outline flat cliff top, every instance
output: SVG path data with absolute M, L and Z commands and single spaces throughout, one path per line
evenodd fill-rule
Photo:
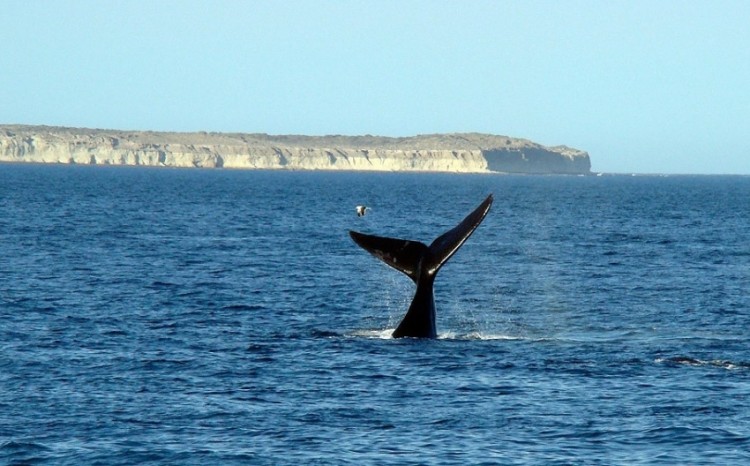
M 536 148 L 544 148 L 571 155 L 586 154 L 584 152 L 564 146 L 546 147 L 528 140 L 499 135 L 476 133 L 463 133 L 429 134 L 406 137 L 391 137 L 367 135 L 359 136 L 330 135 L 322 136 L 288 135 L 271 135 L 259 133 L 176 132 L 133 131 L 24 125 L 0 125 L 0 136 L 11 137 L 38 137 L 43 139 L 64 140 L 79 142 L 112 139 L 133 144 L 154 145 L 176 144 L 198 146 L 228 146 L 316 148 L 337 148 L 379 150 L 513 150 Z

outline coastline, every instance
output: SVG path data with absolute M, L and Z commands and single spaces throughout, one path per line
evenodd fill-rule
M 590 158 L 587 152 L 563 146 L 547 147 L 525 139 L 476 133 L 433 134 L 399 138 L 375 136 L 332 136 L 273 135 L 250 133 L 186 133 L 110 130 L 19 125 L 0 125 L 0 162 L 183 167 L 245 169 L 404 172 L 566 174 L 592 174 Z

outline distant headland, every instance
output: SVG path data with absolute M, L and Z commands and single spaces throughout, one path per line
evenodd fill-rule
M 587 152 L 563 146 L 547 147 L 525 139 L 477 133 L 432 134 L 409 137 L 353 136 L 315 136 L 193 132 L 189 133 L 111 130 L 21 125 L 0 125 L 0 162 L 11 162 L 217 168 L 250 169 L 381 171 L 419 171 L 465 173 L 584 174 L 590 174 L 591 163 Z

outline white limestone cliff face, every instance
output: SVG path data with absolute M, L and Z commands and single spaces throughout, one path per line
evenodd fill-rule
M 517 173 L 562 173 L 589 174 L 591 160 L 586 152 L 561 146 L 549 148 L 522 139 L 480 134 L 454 134 L 417 136 L 409 138 L 326 136 L 322 137 L 300 136 L 271 136 L 258 134 L 174 133 L 135 132 L 30 126 L 0 126 L 0 162 L 63 163 L 109 165 L 127 165 L 254 169 L 403 171 L 422 171 L 468 173 L 500 172 Z

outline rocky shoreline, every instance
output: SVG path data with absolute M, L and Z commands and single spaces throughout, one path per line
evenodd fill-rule
M 476 133 L 437 134 L 398 138 L 374 136 L 300 136 L 294 135 L 278 136 L 243 133 L 184 133 L 129 131 L 18 125 L 0 125 L 0 162 L 44 163 L 252 169 L 380 171 L 420 171 L 466 173 L 585 174 L 590 174 L 591 165 L 588 153 L 564 146 L 547 147 L 524 139 Z

